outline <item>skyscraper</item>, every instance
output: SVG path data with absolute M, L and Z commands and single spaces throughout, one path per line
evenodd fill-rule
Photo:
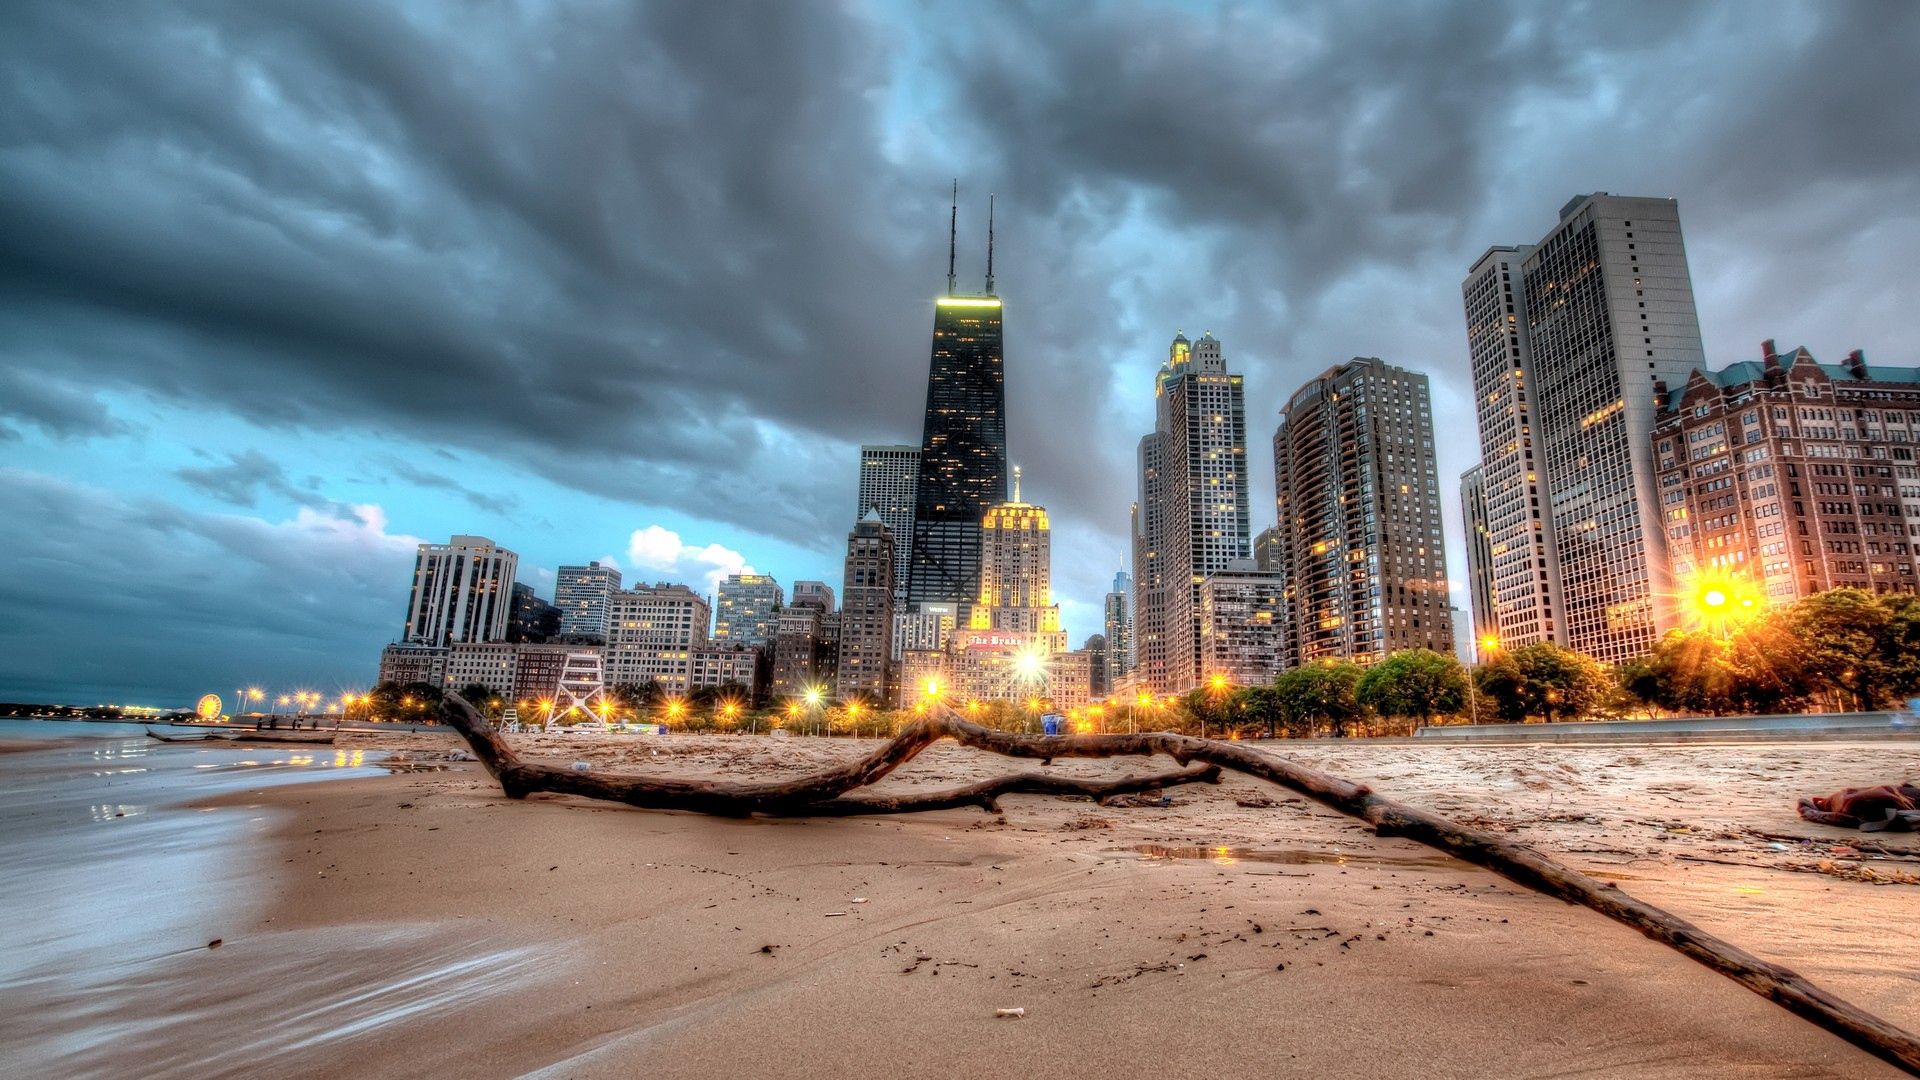
M 1017 469 L 1014 500 L 993 507 L 984 518 L 980 590 L 969 610 L 964 628 L 953 631 L 947 666 L 954 696 L 967 699 L 1002 700 L 1050 699 L 1057 708 L 1073 708 L 1087 703 L 1091 676 L 1086 653 L 1070 654 L 1051 593 L 1050 525 L 1046 509 L 1020 500 Z
M 609 606 L 613 595 L 620 590 L 622 581 L 621 571 L 595 561 L 586 566 L 560 566 L 556 572 L 555 602 L 562 614 L 560 633 L 564 636 L 590 637 L 604 642 L 608 635 Z
M 1682 387 L 1692 369 L 1704 366 L 1703 348 L 1676 204 L 1672 199 L 1621 197 L 1599 193 L 1574 197 L 1562 208 L 1558 224 L 1523 256 L 1521 280 L 1515 290 L 1515 326 L 1525 325 L 1522 385 L 1531 387 L 1532 417 L 1546 518 L 1549 595 L 1556 576 L 1566 644 L 1610 663 L 1644 654 L 1675 621 L 1671 575 L 1652 443 L 1656 386 Z M 1496 563 L 1508 554 L 1501 546 L 1504 525 L 1490 472 L 1489 507 Z
M 1135 516 L 1136 643 L 1142 680 L 1154 692 L 1180 692 L 1198 686 L 1203 658 L 1198 589 L 1205 576 L 1251 555 L 1249 523 L 1243 378 L 1226 370 L 1219 341 L 1208 333 L 1195 342 L 1177 334 L 1156 380 L 1156 429 L 1140 442 L 1141 497 Z
M 1523 267 L 1534 247 L 1491 247 L 1473 266 L 1461 286 L 1480 441 L 1479 485 L 1484 533 L 1476 542 L 1469 516 L 1469 571 L 1486 577 L 1475 585 L 1474 616 L 1478 636 L 1494 636 L 1509 649 L 1546 641 L 1565 644 L 1566 630 L 1560 602 L 1560 576 L 1537 412 L 1540 391 L 1534 376 Z M 1475 542 L 1485 563 L 1475 564 Z
M 1002 323 L 1002 303 L 994 292 L 990 214 L 986 287 L 983 294 L 957 294 L 951 224 L 948 293 L 937 299 L 908 567 L 907 601 L 916 604 L 926 602 L 972 603 L 978 591 L 982 521 L 988 509 L 1006 499 L 1007 480 Z
M 1502 637 L 1497 615 L 1498 607 L 1493 570 L 1494 562 L 1489 515 L 1489 505 L 1482 466 L 1474 466 L 1461 475 L 1460 494 L 1466 537 L 1467 579 L 1471 608 L 1471 627 L 1476 643 L 1484 638 L 1511 648 L 1541 640 L 1538 636 L 1521 642 Z M 1532 582 L 1522 581 L 1521 592 L 1531 592 L 1535 586 Z
M 1131 596 L 1131 577 L 1126 571 L 1115 573 L 1112 589 L 1104 597 L 1105 663 L 1106 667 L 1105 684 L 1108 688 L 1118 685 L 1121 679 L 1133 669 L 1133 618 Z
M 848 537 L 844 572 L 836 683 L 836 695 L 843 701 L 859 697 L 875 703 L 886 702 L 893 622 L 895 546 L 892 534 L 876 509 L 869 508 Z
M 908 445 L 862 445 L 856 520 L 863 519 L 869 510 L 876 511 L 894 540 L 896 564 L 893 576 L 896 596 L 904 601 L 908 581 L 920 455 L 920 448 Z
M 422 544 L 418 546 L 414 576 L 402 640 L 408 643 L 444 646 L 457 642 L 504 641 L 511 609 L 511 588 L 517 568 L 517 555 L 482 536 L 454 535 L 448 544 Z
M 982 554 L 979 590 L 970 613 L 968 628 L 978 630 L 1007 630 L 1030 634 L 1055 634 L 1060 631 L 1058 607 L 1051 602 L 1050 523 L 1046 508 L 1027 503 L 1019 498 L 1019 469 L 1015 469 L 1015 498 L 990 509 L 982 520 Z M 1047 651 L 1065 651 L 1064 634 Z
M 783 592 L 776 579 L 764 574 L 731 574 L 718 585 L 714 636 L 716 640 L 769 648 L 777 631 L 778 613 L 784 599 Z
M 1407 647 L 1451 653 L 1453 642 L 1427 376 L 1368 358 L 1357 358 L 1323 373 L 1296 392 L 1285 406 L 1274 439 L 1277 519 L 1286 556 L 1282 568 L 1293 586 L 1291 652 L 1297 664 L 1338 657 L 1368 663 Z

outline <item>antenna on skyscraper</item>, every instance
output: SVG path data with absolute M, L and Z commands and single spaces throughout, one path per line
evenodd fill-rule
M 1013 479 L 1014 487 L 1013 502 L 1018 504 L 1021 500 L 1021 479 L 1022 471 L 1020 465 L 1013 465 Z
M 957 238 L 957 177 L 953 183 L 953 197 L 950 214 L 949 270 L 947 277 L 947 295 L 953 295 L 957 287 L 957 280 L 955 270 L 955 253 Z
M 994 295 L 993 258 L 993 211 L 994 197 L 990 192 L 989 209 L 989 225 L 985 285 L 985 292 L 989 295 Z

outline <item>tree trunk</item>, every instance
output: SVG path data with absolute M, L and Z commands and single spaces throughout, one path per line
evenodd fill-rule
M 1527 888 L 1588 907 L 1645 934 L 1915 1076 L 1920 1076 L 1920 1038 L 1819 988 L 1795 972 L 1756 957 L 1677 916 L 1509 840 L 1374 793 L 1369 787 L 1236 743 L 1165 733 L 1042 736 L 1001 732 L 968 722 L 949 709 L 914 721 L 891 740 L 863 756 L 806 777 L 781 781 L 692 780 L 584 772 L 522 762 L 501 736 L 461 698 L 449 694 L 447 718 L 511 799 L 537 793 L 575 794 L 649 808 L 683 810 L 719 815 L 839 816 L 980 805 L 990 809 L 999 795 L 1021 792 L 1102 796 L 1176 783 L 1213 782 L 1222 768 L 1271 782 L 1371 824 L 1378 835 L 1408 838 L 1491 870 Z M 942 738 L 1002 756 L 1041 760 L 1166 755 L 1185 767 L 1198 760 L 1213 768 L 1103 782 L 1022 774 L 937 794 L 843 799 L 846 793 L 877 782 Z

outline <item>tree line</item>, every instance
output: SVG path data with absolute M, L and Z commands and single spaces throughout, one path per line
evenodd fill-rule
M 1645 656 L 1610 667 L 1583 653 L 1546 642 L 1495 652 L 1471 672 L 1452 656 L 1423 649 L 1399 651 L 1368 667 L 1342 660 L 1317 662 L 1284 672 L 1269 686 L 1191 691 L 1181 703 L 1193 727 L 1294 736 L 1405 733 L 1440 716 L 1483 722 L 1550 722 L 1606 717 L 1794 712 L 1814 707 L 1862 711 L 1895 706 L 1920 692 L 1920 598 L 1903 594 L 1876 595 L 1855 589 L 1835 589 L 1733 621 L 1716 631 L 1702 628 L 1671 631 Z

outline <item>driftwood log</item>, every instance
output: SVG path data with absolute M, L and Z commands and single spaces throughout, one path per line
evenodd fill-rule
M 729 782 L 583 772 L 523 761 L 478 713 L 456 695 L 447 695 L 447 718 L 511 799 L 537 793 L 572 794 L 648 808 L 690 811 L 723 816 L 831 816 L 980 806 L 992 810 L 999 795 L 1018 793 L 1074 795 L 1099 798 L 1179 783 L 1216 781 L 1222 769 L 1266 780 L 1371 824 L 1378 835 L 1405 837 L 1487 868 L 1527 888 L 1593 909 L 1654 939 L 1913 1075 L 1920 1076 L 1920 1038 L 1821 989 L 1793 970 L 1765 961 L 1679 917 L 1505 838 L 1379 795 L 1364 785 L 1241 744 L 1168 733 L 1039 736 L 996 731 L 968 721 L 949 709 L 915 720 L 891 740 L 860 758 L 793 780 Z M 942 738 L 1003 756 L 1041 760 L 1166 755 L 1184 767 L 1180 772 L 1103 782 L 1022 774 L 940 793 L 849 799 L 846 793 L 874 784 Z

